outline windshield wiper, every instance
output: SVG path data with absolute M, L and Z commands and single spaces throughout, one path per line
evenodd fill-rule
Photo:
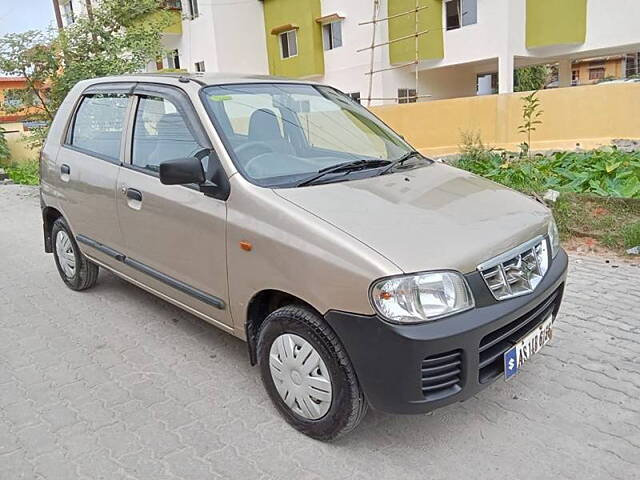
M 383 175 L 387 173 L 397 166 L 402 164 L 409 159 L 415 156 L 422 156 L 418 151 L 413 150 L 406 153 L 399 158 L 395 160 L 391 161 L 389 165 L 378 174 Z
M 316 173 L 296 184 L 297 187 L 309 185 L 313 183 L 317 180 L 331 173 L 346 172 L 361 170 L 365 168 L 375 168 L 389 165 L 390 161 L 381 159 L 373 160 L 365 160 L 361 159 L 361 160 L 350 161 L 327 167 L 321 169 Z

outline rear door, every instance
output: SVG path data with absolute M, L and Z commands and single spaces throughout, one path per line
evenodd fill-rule
M 228 304 L 226 257 L 226 202 L 204 195 L 196 186 L 162 185 L 158 176 L 159 164 L 166 160 L 189 157 L 212 147 L 186 93 L 175 87 L 139 84 L 135 91 L 135 108 L 132 109 L 126 159 L 118 179 L 117 205 L 120 224 L 125 240 L 126 266 L 134 270 L 136 279 L 210 319 L 227 326 L 232 324 Z M 208 156 L 202 161 L 206 172 L 208 165 Z
M 116 184 L 124 149 L 124 134 L 133 98 L 132 93 L 134 83 L 123 84 L 95 85 L 84 91 L 75 108 L 56 161 L 57 192 L 51 192 L 59 196 L 61 209 L 83 251 L 98 260 L 110 265 L 118 264 L 112 252 L 122 248 L 124 242 L 117 217 L 115 200 Z

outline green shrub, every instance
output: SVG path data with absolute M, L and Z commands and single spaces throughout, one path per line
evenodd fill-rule
M 624 152 L 614 148 L 604 148 L 587 152 L 558 152 L 548 156 L 539 155 L 532 158 L 519 159 L 515 154 L 499 153 L 487 150 L 480 152 L 476 151 L 472 154 L 464 151 L 456 166 L 527 193 L 540 192 L 551 188 L 562 192 L 591 193 L 603 196 L 627 198 L 640 198 L 640 152 Z
M 17 184 L 34 185 L 39 185 L 39 165 L 37 161 L 30 161 L 28 162 L 8 167 L 5 169 L 8 176 Z

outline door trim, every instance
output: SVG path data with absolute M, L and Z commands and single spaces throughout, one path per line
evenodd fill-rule
M 200 311 L 177 300 L 115 269 L 111 266 L 107 265 L 100 261 L 89 255 L 86 255 L 88 259 L 105 269 L 120 277 L 134 285 L 139 287 L 180 308 L 234 335 L 237 335 L 233 327 L 217 320 L 214 318 L 201 312 Z
M 128 257 L 121 253 L 111 248 L 83 235 L 77 235 L 76 238 L 78 242 L 91 247 L 115 259 L 120 262 L 145 274 L 175 289 L 193 297 L 202 302 L 222 310 L 226 308 L 224 300 L 212 295 L 208 294 L 185 283 L 161 272 L 143 263 Z

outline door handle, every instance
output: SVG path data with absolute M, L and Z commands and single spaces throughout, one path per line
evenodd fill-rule
M 142 193 L 138 190 L 131 188 L 127 188 L 126 192 L 126 196 L 128 199 L 137 201 L 142 202 L 142 197 L 143 199 Z
M 69 165 L 65 164 L 62 164 L 60 168 L 61 175 L 62 174 L 70 175 L 70 169 Z

